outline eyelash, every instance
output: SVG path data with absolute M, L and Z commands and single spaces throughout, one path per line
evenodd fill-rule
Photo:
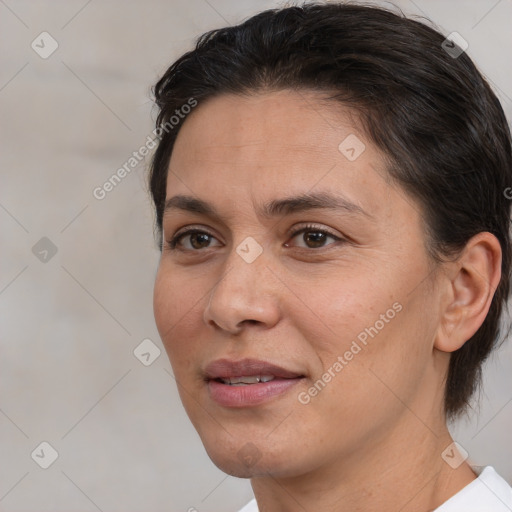
M 176 247 L 179 241 L 185 236 L 195 234 L 204 234 L 214 238 L 216 237 L 207 231 L 193 228 L 176 235 L 166 242 L 170 250 L 177 250 L 193 252 L 199 252 L 201 249 L 180 249 Z M 309 231 L 326 235 L 332 238 L 336 241 L 345 241 L 345 240 L 324 229 L 319 228 L 314 225 L 306 225 L 290 233 L 289 237 L 294 238 L 298 235 Z M 310 249 L 313 250 L 320 250 L 324 247 L 317 249 Z

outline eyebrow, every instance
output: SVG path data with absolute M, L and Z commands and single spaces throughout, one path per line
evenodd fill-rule
M 265 218 L 271 218 L 279 216 L 289 215 L 314 209 L 322 209 L 340 211 L 351 214 L 361 215 L 373 219 L 375 218 L 363 209 L 363 208 L 344 197 L 326 192 L 315 192 L 269 201 L 257 210 L 258 216 Z M 176 195 L 166 200 L 164 207 L 164 216 L 168 215 L 171 210 L 180 210 L 204 215 L 217 218 L 226 224 L 226 218 L 218 212 L 214 205 L 201 199 L 187 195 Z

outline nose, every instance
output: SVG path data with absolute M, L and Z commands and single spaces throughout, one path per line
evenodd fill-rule
M 279 292 L 283 285 L 276 276 L 275 269 L 270 269 L 264 251 L 252 262 L 247 261 L 237 252 L 235 247 L 226 261 L 225 270 L 210 293 L 208 303 L 204 311 L 203 318 L 206 324 L 233 334 L 239 333 L 246 324 L 260 324 L 269 329 L 278 322 L 280 317 Z

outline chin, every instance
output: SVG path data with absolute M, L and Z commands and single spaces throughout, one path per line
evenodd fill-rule
M 243 478 L 248 479 L 264 475 L 268 473 L 254 467 L 247 467 L 236 460 L 231 459 L 227 459 L 223 456 L 221 461 L 220 458 L 213 458 L 211 455 L 210 458 L 217 468 L 219 468 L 223 472 L 229 475 L 239 478 Z
M 209 442 L 203 438 L 203 444 L 209 457 L 218 468 L 225 473 L 240 478 L 251 478 L 270 475 L 283 477 L 296 475 L 301 472 L 296 469 L 297 462 L 292 457 L 297 455 L 296 449 L 292 449 L 286 454 L 286 447 L 282 444 L 277 446 L 271 443 L 263 445 L 264 439 L 252 441 L 249 437 L 237 440 L 235 437 L 227 436 L 220 442 L 218 437 Z

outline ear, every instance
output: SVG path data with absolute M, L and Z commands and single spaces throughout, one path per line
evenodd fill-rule
M 452 352 L 458 349 L 475 334 L 484 321 L 501 278 L 501 269 L 502 253 L 500 244 L 497 238 L 489 232 L 481 232 L 470 239 L 456 261 L 450 263 L 448 267 L 448 283 L 446 304 L 441 311 L 440 323 L 436 337 L 434 347 L 444 352 Z

